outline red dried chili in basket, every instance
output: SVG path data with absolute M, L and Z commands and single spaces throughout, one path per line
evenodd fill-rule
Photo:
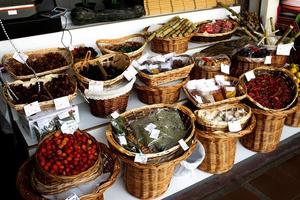
M 283 77 L 279 76 L 275 76 L 268 74 L 262 74 L 264 75 L 260 75 L 246 83 L 247 91 L 248 91 L 248 95 L 263 106 L 268 108 L 271 109 L 281 109 L 287 106 L 293 99 L 293 97 L 291 89 L 288 84 L 284 79 Z

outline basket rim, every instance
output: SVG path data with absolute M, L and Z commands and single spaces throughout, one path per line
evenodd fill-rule
M 141 85 L 137 83 L 134 83 L 134 88 L 138 89 L 139 90 L 145 90 L 154 92 L 158 90 L 162 91 L 167 90 L 177 90 L 184 86 L 190 79 L 191 78 L 187 77 L 183 79 L 182 80 L 182 81 L 174 85 L 166 86 L 161 86 L 159 85 L 151 87 L 146 85 L 147 84 Z
M 287 110 L 289 108 L 297 101 L 299 93 L 299 88 L 297 83 L 292 74 L 287 70 L 283 68 L 277 68 L 266 66 L 261 66 L 249 71 L 253 71 L 254 73 L 257 71 L 278 71 L 283 73 L 294 83 L 296 87 L 295 91 L 295 95 L 293 99 L 288 105 L 283 108 L 279 109 L 271 109 L 263 106 L 258 102 L 248 95 L 247 88 L 245 88 L 246 90 L 245 89 L 247 99 L 249 99 L 251 103 L 252 103 L 262 110 L 275 112 Z M 245 74 L 248 72 L 246 72 L 239 77 L 239 80 L 245 84 Z
M 195 122 L 195 117 L 193 113 L 186 107 L 180 104 L 166 104 L 162 103 L 160 104 L 148 105 L 138 108 L 133 109 L 120 114 L 121 117 L 124 117 L 129 114 L 133 112 L 137 113 L 142 111 L 145 109 L 167 108 L 169 108 L 176 109 L 181 111 L 190 118 L 191 124 L 191 129 L 189 134 L 184 141 L 187 143 L 193 138 L 194 134 L 195 127 L 194 120 Z M 116 150 L 120 152 L 120 153 L 130 157 L 135 157 L 138 153 L 133 152 L 129 151 L 123 147 L 116 141 L 115 140 L 112 132 L 113 132 L 111 125 L 110 124 L 108 128 L 106 131 L 106 137 L 109 144 L 113 146 Z M 181 148 L 179 144 L 177 144 L 177 145 L 167 150 L 161 152 L 148 154 L 143 154 L 148 158 L 154 158 L 166 155 L 177 150 L 177 149 Z
M 197 32 L 193 35 L 195 36 L 208 37 L 208 38 L 212 37 L 216 37 L 228 35 L 232 34 L 238 29 L 238 25 L 237 24 L 234 20 L 228 19 L 224 19 L 222 20 L 227 20 L 232 22 L 234 24 L 234 28 L 231 31 L 223 33 L 209 34 L 208 35 L 203 33 L 199 33 Z M 203 21 L 194 23 L 196 24 L 196 30 L 198 30 L 199 26 L 202 24 L 209 23 L 213 21 L 211 20 L 207 20 Z

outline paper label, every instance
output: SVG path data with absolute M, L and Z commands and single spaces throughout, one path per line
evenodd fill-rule
M 147 159 L 146 155 L 145 155 L 141 153 L 138 153 L 135 155 L 134 162 L 145 164 L 147 163 Z
M 253 79 L 255 79 L 255 75 L 252 69 L 251 71 L 249 71 L 245 73 L 245 78 L 246 76 L 247 81 L 249 81 Z
M 136 60 L 133 60 L 131 64 L 132 66 L 139 69 L 140 65 Z
M 38 101 L 34 101 L 36 102 L 33 102 L 24 106 L 24 109 L 26 116 L 30 116 L 37 113 L 41 111 L 40 105 L 39 105 Z
M 223 75 L 215 75 L 215 78 L 216 82 L 224 82 L 225 80 L 225 76 Z
M 202 104 L 203 102 L 202 98 L 200 96 L 196 95 L 195 98 L 197 102 Z
M 80 200 L 80 198 L 74 193 L 72 194 L 65 199 L 66 200 Z
M 113 119 L 116 119 L 120 116 L 118 112 L 116 111 L 112 113 L 111 116 Z
M 120 145 L 127 145 L 127 141 L 125 137 L 126 136 L 118 136 L 119 141 Z
M 231 121 L 233 122 L 228 122 L 228 128 L 230 132 L 237 132 L 242 130 L 242 129 L 241 125 L 239 121 Z
M 59 119 L 64 119 L 69 117 L 71 115 L 67 112 L 63 112 L 63 113 L 58 114 Z
M 17 13 L 18 15 L 17 10 L 8 10 L 8 15 L 11 15 L 9 16 L 13 15 L 17 15 Z
M 230 74 L 230 66 L 225 64 L 221 63 L 221 72 L 222 72 L 226 74 Z
M 146 53 L 140 57 L 137 61 L 140 65 L 141 64 L 147 60 L 149 56 L 149 55 L 150 54 Z
M 152 61 L 162 62 L 165 62 L 166 60 L 166 58 L 165 57 L 161 55 L 158 55 L 151 58 Z
M 89 82 L 89 86 L 88 91 L 89 89 L 90 93 L 94 94 L 98 94 L 102 92 L 103 91 L 104 83 L 101 81 L 96 81 L 92 80 Z
M 13 56 L 14 59 L 23 64 L 27 61 L 28 57 L 27 55 L 21 52 L 20 53 L 16 52 L 15 52 Z
M 279 44 L 277 47 L 276 55 L 280 55 L 289 56 L 290 54 L 291 48 L 293 47 L 294 43 L 291 43 L 287 44 Z
M 149 124 L 144 128 L 145 130 L 150 132 L 157 127 L 155 124 L 151 123 Z
M 228 91 L 236 91 L 236 88 L 234 87 L 225 87 L 225 90 Z
M 264 64 L 271 64 L 272 62 L 271 63 L 272 59 L 272 56 L 266 56 L 265 59 Z
M 178 142 L 184 151 L 188 150 L 189 148 L 189 147 L 183 139 L 179 140 Z
M 136 70 L 133 66 L 129 66 L 123 73 L 124 77 L 129 81 L 133 79 L 135 77 L 138 72 Z
M 63 122 L 61 128 L 60 128 L 62 132 L 68 134 L 72 134 L 79 128 L 78 123 L 74 120 L 68 120 L 70 121 Z
M 158 139 L 160 131 L 161 130 L 155 129 L 153 129 L 150 133 L 150 138 L 154 139 Z
M 68 96 L 63 96 L 65 97 L 62 97 L 54 99 L 54 102 L 56 110 L 64 109 L 65 108 L 70 107 L 70 102 Z

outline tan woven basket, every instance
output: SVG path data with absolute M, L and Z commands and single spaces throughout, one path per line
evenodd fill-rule
M 178 156 L 172 159 L 167 160 L 167 161 L 155 164 L 142 164 L 136 163 L 125 155 L 120 152 L 117 153 L 119 157 L 124 163 L 124 169 L 125 167 L 124 176 L 124 180 L 127 191 L 134 196 L 141 199 L 150 199 L 155 198 L 160 196 L 167 190 L 173 175 L 176 165 L 190 156 L 195 148 L 196 142 L 192 139 L 190 148 L 185 152 Z
M 185 86 L 184 85 L 183 90 L 190 101 L 198 108 L 206 108 L 223 104 L 237 103 L 246 98 L 246 89 L 244 83 L 240 82 L 237 78 L 226 76 L 225 75 L 225 80 L 227 80 L 234 84 L 236 87 L 236 97 L 226 99 L 212 103 L 200 103 L 193 97 Z
M 296 81 L 296 80 L 292 74 L 287 70 L 283 68 L 264 67 L 260 67 L 253 70 L 253 71 L 256 76 L 264 74 L 279 75 L 281 75 L 286 81 L 289 85 L 291 89 L 293 92 L 293 100 L 285 107 L 281 109 L 278 109 L 276 110 L 265 107 L 256 101 L 251 97 L 247 94 L 247 98 L 248 100 L 259 108 L 265 110 L 269 111 L 267 110 L 280 111 L 285 110 L 292 106 L 297 100 L 298 96 L 298 84 Z M 240 76 L 240 80 L 241 82 L 246 83 L 246 78 L 245 74 L 244 74 Z
M 33 188 L 37 191 L 42 194 L 57 194 L 67 190 L 71 188 L 90 181 L 94 179 L 102 174 L 103 164 L 100 146 L 98 145 L 98 158 L 94 164 L 87 170 L 80 173 L 76 175 L 65 176 L 61 175 L 61 176 L 51 174 L 41 168 L 37 160 L 37 158 L 35 155 L 35 164 L 31 179 L 31 183 Z M 89 138 L 97 145 L 99 143 L 91 135 L 83 131 L 79 131 Z M 41 144 L 47 139 L 54 136 L 53 135 L 57 132 L 53 132 L 43 138 L 39 144 L 38 151 Z
M 255 116 L 257 121 L 255 129 L 249 134 L 245 136 L 240 139 L 241 144 L 250 150 L 257 152 L 265 153 L 270 152 L 276 149 L 279 143 L 285 121 L 288 115 L 295 112 L 297 108 L 296 106 L 288 110 L 275 112 L 270 111 L 266 111 L 259 109 L 251 108 Z
M 216 124 L 211 121 L 210 121 L 205 118 L 203 113 L 208 112 L 216 110 L 220 111 L 229 110 L 232 108 L 239 108 L 244 109 L 247 113 L 240 121 L 241 127 L 244 129 L 250 119 L 252 115 L 252 111 L 251 111 L 250 107 L 247 106 L 243 104 L 236 103 L 234 104 L 227 104 L 216 106 L 211 107 L 207 109 L 203 109 L 195 111 L 196 118 L 201 130 L 208 131 L 229 131 L 228 129 L 228 125 L 223 123 L 221 124 Z
M 140 101 L 146 104 L 153 104 L 164 103 L 171 104 L 176 102 L 179 98 L 181 89 L 189 80 L 189 78 L 185 78 L 187 79 L 180 81 L 180 82 L 173 85 L 167 86 L 158 86 L 150 87 L 142 84 L 136 83 L 135 82 L 134 88 L 136 89 L 138 97 Z
M 265 66 L 264 62 L 265 60 L 265 58 L 251 58 L 245 57 L 238 56 L 234 57 L 230 71 L 230 75 L 235 77 L 239 77 L 243 74 L 251 70 L 255 69 L 259 67 Z
M 146 37 L 145 35 L 141 34 L 133 34 L 131 35 L 116 39 L 100 39 L 96 41 L 96 44 L 103 54 L 116 53 L 122 53 L 120 52 L 113 51 L 107 48 L 109 46 L 123 44 L 130 41 L 140 42 L 143 44 L 138 50 L 128 53 L 123 53 L 126 55 L 132 60 L 137 59 L 141 56 L 147 44 Z
M 184 140 L 188 145 L 193 140 L 195 127 L 194 126 L 195 117 L 193 113 L 189 109 L 182 105 L 178 104 L 156 104 L 154 105 L 144 106 L 140 108 L 133 109 L 129 111 L 123 113 L 119 115 L 125 119 L 125 126 L 130 129 L 128 122 L 134 120 L 142 118 L 150 114 L 154 110 L 161 108 L 165 108 L 178 110 L 181 116 L 185 126 L 187 130 L 187 133 Z M 179 144 L 164 151 L 157 153 L 153 153 L 145 154 L 148 159 L 148 163 L 158 163 L 167 160 L 171 158 L 176 154 L 181 153 L 181 148 Z M 124 155 L 133 160 L 136 155 L 136 153 L 129 151 L 120 145 L 114 138 L 111 125 L 110 125 L 106 132 L 106 136 L 109 146 Z
M 255 127 L 256 121 L 255 117 L 252 117 L 251 120 L 245 129 L 237 133 L 231 133 L 219 131 L 211 132 L 213 131 L 202 131 L 196 128 L 196 138 L 203 144 L 205 151 L 206 155 L 203 161 L 198 168 L 203 171 L 215 174 L 220 174 L 229 171 L 233 167 L 235 158 L 236 145 L 238 138 L 242 137 L 250 133 Z
M 15 104 L 10 94 L 9 95 L 9 90 L 7 85 L 4 85 L 3 90 L 3 95 L 5 100 L 11 108 L 15 109 L 17 111 L 23 112 L 24 106 L 27 104 Z M 53 98 L 52 100 L 39 102 L 39 107 L 40 105 L 41 110 L 45 110 L 51 108 L 55 106 Z M 69 95 L 68 96 L 69 101 L 71 101 L 76 97 L 77 93 L 77 86 L 76 81 L 70 78 L 71 81 L 74 87 L 74 91 L 71 91 Z M 29 81 L 21 82 L 23 81 L 16 81 L 8 84 L 11 86 L 14 85 L 26 84 L 29 82 L 35 83 L 37 80 L 34 78 Z M 60 75 L 58 73 L 57 75 L 53 75 L 53 77 L 56 77 Z M 39 81 L 45 77 L 40 77 L 42 78 L 38 79 Z M 48 74 L 47 76 L 49 76 Z
M 234 28 L 231 31 L 223 33 L 210 34 L 206 33 L 197 33 L 197 31 L 191 39 L 191 41 L 196 42 L 204 43 L 220 41 L 228 39 L 230 39 L 237 29 L 238 26 L 236 22 L 232 20 L 229 20 L 234 24 Z M 202 22 L 196 23 L 197 24 L 197 28 L 199 28 L 199 26 L 203 24 L 212 22 L 211 20 L 207 20 Z
M 140 79 L 147 85 L 152 87 L 153 86 L 157 86 L 161 84 L 171 82 L 171 81 L 183 79 L 189 76 L 189 74 L 194 66 L 194 62 L 193 60 L 190 56 L 186 55 L 175 56 L 177 57 L 185 57 L 189 59 L 189 61 L 188 65 L 185 66 L 177 69 L 173 69 L 169 71 L 159 73 L 159 74 L 150 75 L 145 73 L 141 71 L 138 72 Z
M 104 144 L 100 143 L 101 155 L 103 162 L 103 172 L 111 174 L 109 178 L 104 182 L 100 184 L 98 188 L 95 189 L 92 193 L 84 195 L 79 198 L 82 200 L 103 200 L 103 194 L 116 180 L 120 172 L 120 162 L 116 155 L 112 153 L 108 147 Z M 42 197 L 41 194 L 34 190 L 30 183 L 31 179 L 31 173 L 34 167 L 34 160 L 29 160 L 24 163 L 20 168 L 17 175 L 17 179 L 16 184 L 17 188 L 23 199 L 28 200 L 46 200 L 46 198 Z
M 56 53 L 60 53 L 66 60 L 68 64 L 69 65 L 63 66 L 59 66 L 55 69 L 42 72 L 36 74 L 39 78 L 39 76 L 49 75 L 47 74 L 61 73 L 69 69 L 73 63 L 73 57 L 71 52 L 64 48 L 46 48 L 48 49 L 43 49 L 34 51 L 30 51 L 24 52 L 26 55 L 37 56 L 37 57 L 51 52 Z M 10 73 L 14 79 L 21 80 L 25 80 L 36 77 L 33 75 L 35 74 L 26 75 L 17 75 L 15 72 L 16 69 L 11 66 L 10 67 L 7 63 L 9 59 L 13 57 L 13 54 L 5 54 L 2 58 L 2 63 L 5 67 L 9 74 Z
M 298 100 L 297 105 L 296 112 L 288 115 L 288 117 L 286 119 L 285 124 L 291 126 L 296 127 L 300 127 L 300 97 L 298 94 Z

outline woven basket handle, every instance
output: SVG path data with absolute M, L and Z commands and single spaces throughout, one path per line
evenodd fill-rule
M 90 50 L 88 51 L 87 52 L 83 61 L 81 64 L 81 68 L 84 66 L 86 66 L 91 57 L 91 51 Z

